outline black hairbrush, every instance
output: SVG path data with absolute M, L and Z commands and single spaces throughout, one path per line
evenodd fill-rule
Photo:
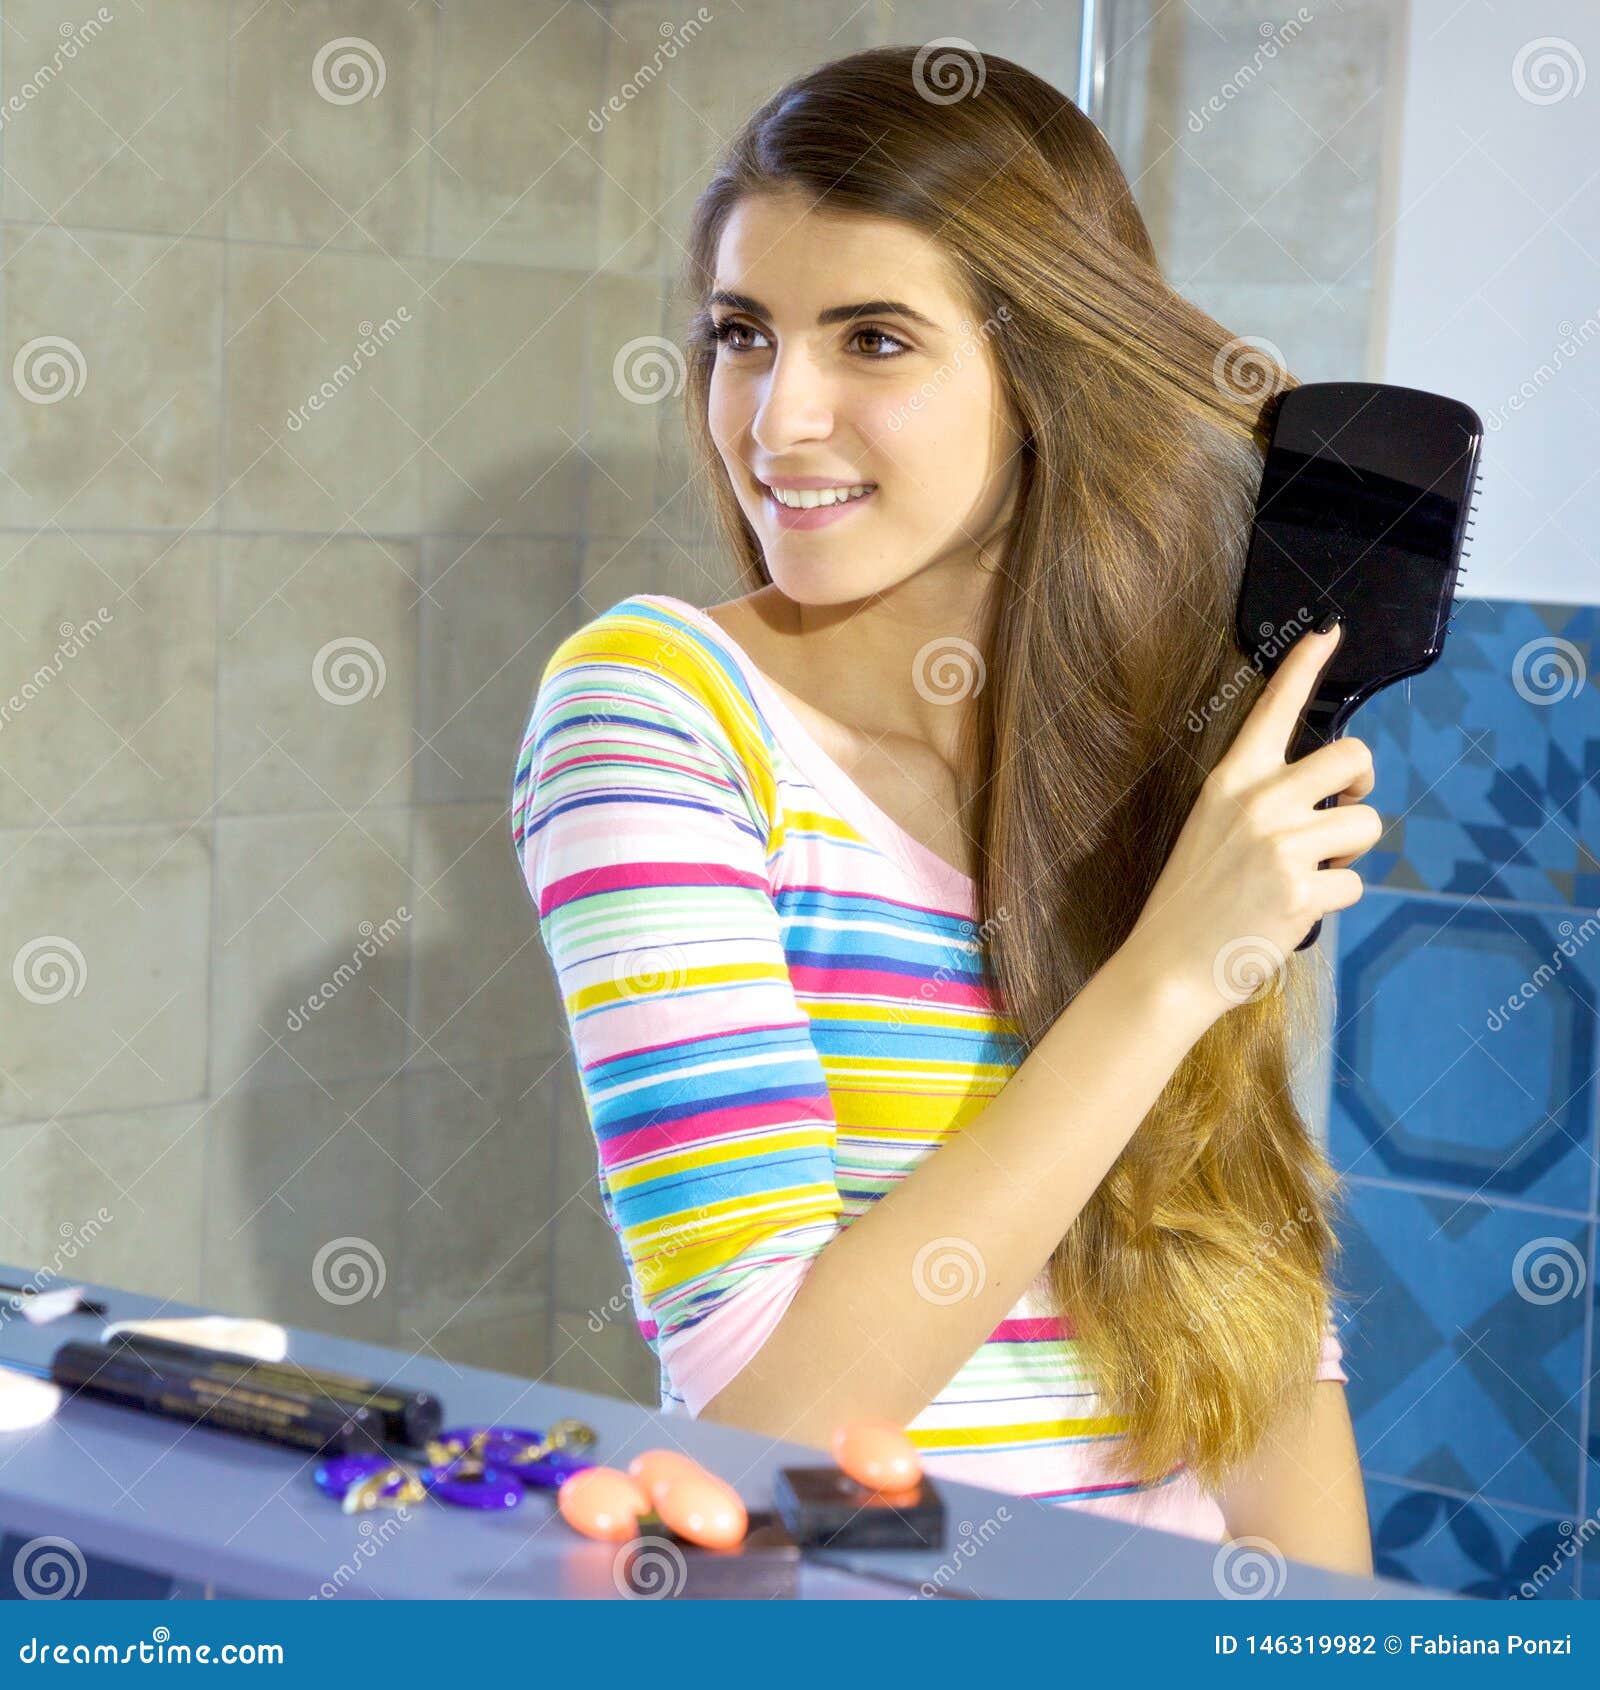
M 1478 415 L 1460 401 L 1404 387 L 1354 382 L 1303 384 L 1277 395 L 1270 413 L 1271 432 L 1236 614 L 1237 641 L 1256 666 L 1269 676 L 1301 634 L 1332 610 L 1344 626 L 1289 750 L 1290 763 L 1337 738 L 1359 705 L 1386 686 L 1431 667 L 1443 650 L 1469 534 L 1483 429 Z M 1296 948 L 1304 949 L 1319 936 L 1320 919 Z

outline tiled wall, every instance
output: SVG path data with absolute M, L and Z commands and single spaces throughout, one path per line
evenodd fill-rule
M 1595 1402 L 1597 1170 L 1600 1166 L 1600 800 L 1593 783 L 1600 766 L 1600 610 L 1472 599 L 1463 603 L 1437 666 L 1368 702 L 1351 724 L 1373 747 L 1387 832 L 1364 866 L 1369 892 L 1341 923 L 1330 1142 L 1353 1191 L 1342 1282 L 1351 1295 L 1349 1395 L 1367 1479 L 1380 1570 L 1489 1597 L 1600 1597 L 1600 1429 Z M 1491 457 L 1481 497 L 1494 496 Z
M 479 0 L 469 7 L 310 0 L 291 6 L 188 0 L 124 9 L 85 34 L 93 9 L 3 0 L 0 320 L 8 384 L 0 409 L 0 692 L 17 695 L 0 726 L 0 949 L 8 968 L 0 1038 L 0 1258 L 532 1372 L 548 1363 L 556 1203 L 552 1084 L 566 1053 L 562 1026 L 504 823 L 512 760 L 541 656 L 579 614 L 588 486 L 600 476 L 589 381 L 641 307 L 625 283 L 595 287 L 597 166 L 574 139 L 602 86 L 611 28 L 599 10 Z

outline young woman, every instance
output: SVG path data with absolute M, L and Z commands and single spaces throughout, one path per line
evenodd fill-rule
M 1286 1557 L 1370 1572 L 1369 1533 L 1331 1311 L 1337 1181 L 1291 1098 L 1291 1041 L 1314 1025 L 1316 951 L 1294 952 L 1314 920 L 1361 897 L 1351 863 L 1380 837 L 1369 749 L 1351 737 L 1286 766 L 1292 730 L 1338 632 L 1301 638 L 1265 689 L 1234 647 L 1230 625 L 1262 458 L 1261 402 L 1293 379 L 1273 365 L 1253 395 L 1233 386 L 1228 333 L 1169 288 L 1114 155 L 1072 103 L 1018 65 L 987 57 L 967 98 L 930 100 L 921 52 L 865 51 L 802 76 L 756 112 L 696 205 L 689 256 L 688 418 L 721 529 L 751 591 L 705 610 L 654 592 L 623 599 L 561 643 L 541 677 L 513 788 L 513 834 L 565 1004 L 611 1220 L 669 1407 L 823 1447 L 840 1422 L 871 1415 L 907 1426 L 931 1472 L 1209 1538 L 1264 1536 Z

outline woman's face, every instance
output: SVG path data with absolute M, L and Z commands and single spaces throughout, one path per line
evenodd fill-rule
M 975 322 L 933 240 L 895 220 L 811 210 L 806 196 L 789 191 L 743 199 L 728 219 L 719 244 L 711 315 L 727 335 L 718 345 L 709 394 L 710 430 L 776 586 L 793 601 L 814 605 L 848 603 L 928 572 L 930 586 L 969 588 L 979 566 L 979 544 L 997 537 L 1012 513 L 1018 472 L 1017 444 L 988 339 L 1006 324 Z M 787 509 L 774 489 L 871 489 L 825 508 Z

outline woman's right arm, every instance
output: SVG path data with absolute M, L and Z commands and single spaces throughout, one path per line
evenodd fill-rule
M 869 1416 L 904 1426 L 925 1408 L 1011 1311 L 1109 1170 L 1206 1024 L 1203 1001 L 1172 979 L 1160 954 L 1141 942 L 1124 946 L 1078 993 L 988 1106 L 830 1243 L 812 1264 L 782 1320 L 755 1355 L 702 1412 L 705 1417 L 826 1449 L 835 1426 Z M 947 1273 L 972 1281 L 974 1293 L 951 1302 L 939 1289 L 940 1257 Z
M 1217 1017 L 1249 993 L 1233 990 L 1233 963 L 1242 954 L 1259 967 L 1286 956 L 1319 916 L 1358 900 L 1362 882 L 1347 866 L 1382 833 L 1378 812 L 1351 802 L 1372 790 L 1370 751 L 1357 740 L 1343 740 L 1289 766 L 1283 760 L 1301 711 L 1336 639 L 1307 637 L 1285 659 L 1203 791 L 1132 935 L 1057 1018 L 988 1107 L 822 1251 L 765 1344 L 704 1410 L 704 1416 L 825 1448 L 836 1425 L 866 1415 L 904 1425 L 925 1408 L 1015 1306 L 1118 1157 L 1190 1048 Z M 949 1302 L 927 1270 L 941 1250 L 974 1281 L 973 1295 Z M 1340 807 L 1317 812 L 1316 800 L 1339 791 Z

